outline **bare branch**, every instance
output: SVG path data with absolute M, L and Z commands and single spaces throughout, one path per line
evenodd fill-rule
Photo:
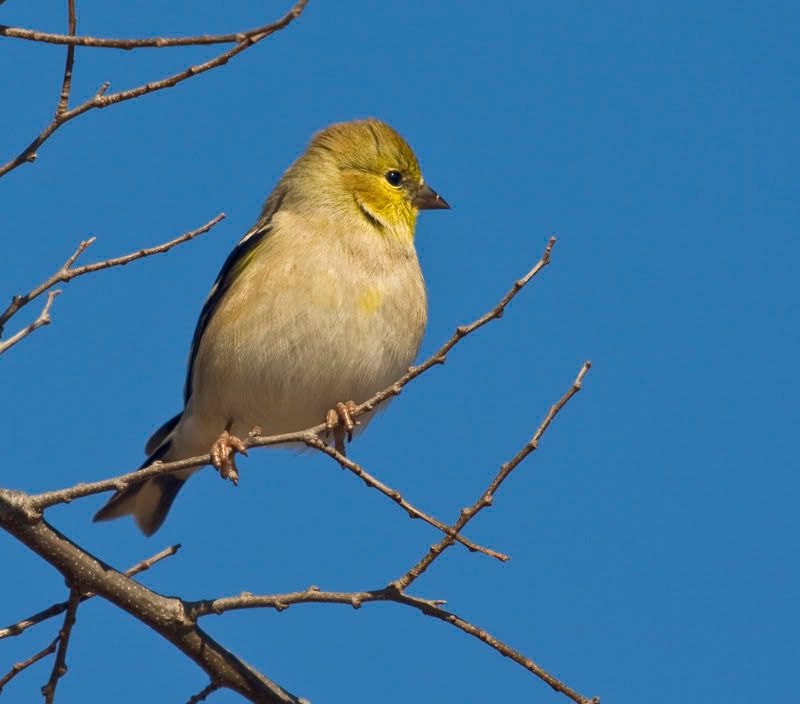
M 212 693 L 220 689 L 220 686 L 212 682 L 199 692 L 191 697 L 187 700 L 187 704 L 199 704 L 199 702 L 205 701 L 208 696 Z
M 78 46 L 96 48 L 109 48 L 123 50 L 133 50 L 141 48 L 159 48 L 209 45 L 231 43 L 241 43 L 249 37 L 260 35 L 273 29 L 274 23 L 264 25 L 237 33 L 221 34 L 209 34 L 186 37 L 157 37 L 120 39 L 85 36 L 63 35 L 22 28 L 11 27 L 6 25 L 0 25 L 0 36 L 38 42 L 70 46 Z
M 379 491 L 403 508 L 411 518 L 419 518 L 453 538 L 473 552 L 479 552 L 503 561 L 510 560 L 508 555 L 478 545 L 465 538 L 445 524 L 419 510 L 403 498 L 400 492 L 388 486 L 370 474 L 360 466 L 335 449 L 329 446 L 317 436 L 305 435 L 305 444 L 326 454 L 339 463 L 341 467 L 351 472 L 363 480 L 366 485 Z
M 75 48 L 74 44 L 67 47 L 66 60 L 61 92 L 56 110 L 55 117 L 57 118 L 67 110 L 70 96 L 74 62 Z M 75 0 L 68 0 L 68 33 L 73 38 L 76 33 L 76 15 Z
M 543 256 L 531 270 L 517 282 L 495 307 L 469 325 L 459 327 L 451 338 L 433 355 L 420 365 L 413 367 L 397 381 L 353 409 L 350 414 L 354 418 L 373 410 L 382 403 L 400 393 L 402 388 L 432 367 L 444 363 L 447 353 L 463 339 L 492 320 L 502 317 L 505 308 L 516 295 L 550 262 L 551 253 L 556 239 L 551 237 L 546 247 Z M 42 493 L 31 497 L 31 507 L 36 511 L 42 511 L 54 505 L 112 490 L 118 491 L 147 479 L 185 469 L 203 466 L 210 463 L 210 454 L 167 463 L 156 462 L 146 467 L 127 474 L 96 482 L 80 484 L 59 490 Z M 245 442 L 247 448 L 288 444 L 294 443 L 315 444 L 315 439 L 328 430 L 324 422 L 311 428 L 298 432 L 269 436 L 251 435 Z
M 198 627 L 195 621 L 188 616 L 180 599 L 162 596 L 120 573 L 82 549 L 59 532 L 52 529 L 33 508 L 30 497 L 22 492 L 0 489 L 0 526 L 35 553 L 55 567 L 70 584 L 80 583 L 81 587 L 96 593 L 141 621 L 174 645 L 204 670 L 211 680 L 237 692 L 250 701 L 286 704 L 300 704 L 305 701 L 294 696 L 231 653 Z
M 94 238 L 81 242 L 76 250 L 55 274 L 28 293 L 23 295 L 13 297 L 10 305 L 0 315 L 0 336 L 2 334 L 5 324 L 22 308 L 59 283 L 66 283 L 78 277 L 101 270 L 124 265 L 143 258 L 166 252 L 179 245 L 207 232 L 226 216 L 221 213 L 204 225 L 192 231 L 185 233 L 170 241 L 150 248 L 142 249 L 127 255 L 77 267 L 73 266 L 82 253 L 94 243 Z M 49 312 L 53 297 L 60 292 L 51 292 L 47 303 L 38 320 L 0 345 L 0 354 L 37 328 L 50 323 Z
M 176 554 L 182 546 L 178 543 L 168 547 L 147 559 L 141 561 L 124 572 L 124 576 L 131 577 L 146 571 L 153 567 L 157 563 Z M 90 592 L 84 598 L 91 598 L 95 594 Z
M 76 620 L 76 613 L 81 600 L 81 594 L 79 588 L 73 587 L 70 592 L 64 622 L 58 636 L 58 647 L 55 660 L 49 680 L 42 688 L 42 693 L 45 698 L 45 704 L 53 704 L 57 685 L 60 678 L 67 672 L 66 657 L 71 632 Z
M 21 672 L 45 657 L 55 652 L 59 637 L 57 636 L 47 647 L 32 656 L 27 661 L 15 663 L 7 674 L 0 679 L 0 695 L 4 687 L 15 677 Z
M 456 533 L 461 531 L 479 512 L 493 503 L 494 495 L 505 480 L 518 465 L 538 448 L 539 441 L 558 413 L 581 388 L 583 379 L 591 367 L 591 363 L 587 361 L 583 365 L 571 387 L 557 403 L 553 405 L 530 441 L 508 462 L 504 463 L 489 486 L 472 506 L 462 509 L 459 519 L 451 527 Z M 454 544 L 455 539 L 448 534 L 438 543 L 432 546 L 424 557 L 390 585 L 402 593 L 448 548 Z
M 450 624 L 473 637 L 483 642 L 504 656 L 509 658 L 529 671 L 542 680 L 556 691 L 562 693 L 577 704 L 600 704 L 600 697 L 586 698 L 544 669 L 532 660 L 493 636 L 485 630 L 460 617 L 437 606 L 432 606 L 426 601 L 403 594 L 397 597 L 397 601 L 417 609 L 424 614 Z
M 382 589 L 358 592 L 324 592 L 313 586 L 304 591 L 286 594 L 257 596 L 245 592 L 240 596 L 185 603 L 185 608 L 195 618 L 247 608 L 272 608 L 281 611 L 294 604 L 305 603 L 324 603 L 345 604 L 357 608 L 366 603 L 378 601 L 390 601 L 413 607 L 425 614 L 450 624 L 487 644 L 498 652 L 511 659 L 578 704 L 599 704 L 599 698 L 587 699 L 546 671 L 534 662 L 487 632 L 455 614 L 441 608 L 443 601 L 422 599 L 406 594 L 405 590 L 449 547 L 456 542 L 458 533 L 480 511 L 493 503 L 494 495 L 505 480 L 522 461 L 536 450 L 542 437 L 558 413 L 581 388 L 583 380 L 591 367 L 591 362 L 585 362 L 568 391 L 552 406 L 530 441 L 508 462 L 504 463 L 489 486 L 472 506 L 463 509 L 457 522 L 450 527 L 451 532 L 429 550 L 421 560 L 400 578 Z M 325 452 L 339 461 L 351 462 L 328 447 Z
M 21 330 L 5 341 L 0 341 L 0 356 L 9 349 L 36 330 L 51 323 L 50 311 L 54 298 L 62 292 L 59 290 L 49 291 L 47 300 L 41 312 L 35 321 Z
M 64 612 L 68 606 L 68 602 L 64 601 L 53 605 L 27 618 L 0 630 L 0 639 L 19 635 L 29 628 Z M 125 576 L 131 577 L 147 570 L 160 561 L 175 554 L 181 546 L 177 544 L 163 550 L 149 558 L 138 563 L 124 572 Z M 81 602 L 97 595 L 93 592 L 81 594 Z
M 232 58 L 287 26 L 303 12 L 308 0 L 299 0 L 285 16 L 276 22 L 264 26 L 259 34 L 247 35 L 233 47 L 214 58 L 203 63 L 191 66 L 185 70 L 157 81 L 147 83 L 135 88 L 105 95 L 109 84 L 104 84 L 92 98 L 72 109 L 57 114 L 46 128 L 17 156 L 0 167 L 0 177 L 22 165 L 36 160 L 39 147 L 51 137 L 53 133 L 66 123 L 92 109 L 107 107 L 114 104 L 137 98 L 150 93 L 174 86 L 181 82 L 225 64 Z
M 114 488 L 118 490 L 151 477 L 209 463 L 209 455 L 166 464 L 156 463 L 144 469 L 112 479 L 33 496 L 0 489 L 0 526 L 57 568 L 73 584 L 77 574 L 85 585 L 156 630 L 201 666 L 211 678 L 211 683 L 188 701 L 201 702 L 211 693 L 222 686 L 235 690 L 252 701 L 295 702 L 300 701 L 221 647 L 198 627 L 197 620 L 206 615 L 251 608 L 273 608 L 280 611 L 299 603 L 341 603 L 356 608 L 368 602 L 391 602 L 410 607 L 450 625 L 475 638 L 520 665 L 577 704 L 598 704 L 599 698 L 587 699 L 529 658 L 467 620 L 442 608 L 444 601 L 423 599 L 407 594 L 406 589 L 448 548 L 457 542 L 500 559 L 508 557 L 475 544 L 459 535 L 469 521 L 490 504 L 505 479 L 532 453 L 558 413 L 579 390 L 591 364 L 586 361 L 569 390 L 551 408 L 530 440 L 505 464 L 474 504 L 462 510 L 458 520 L 450 527 L 424 513 L 405 500 L 399 492 L 387 486 L 336 449 L 327 446 L 318 436 L 326 431 L 325 423 L 301 432 L 265 437 L 254 433 L 246 440 L 247 447 L 301 442 L 324 453 L 402 507 L 410 516 L 421 518 L 446 534 L 442 540 L 405 574 L 382 589 L 358 592 L 324 592 L 313 586 L 302 592 L 273 595 L 250 595 L 189 602 L 163 597 L 122 576 L 51 529 L 42 516 L 42 511 L 53 505 Z M 509 302 L 548 263 L 555 240 L 551 238 L 540 261 L 493 308 L 468 326 L 462 326 L 430 359 L 411 369 L 397 382 L 350 412 L 355 417 L 373 409 L 428 369 L 444 362 L 449 351 L 462 339 L 495 318 L 500 318 Z M 90 242 L 81 245 L 62 269 L 77 271 L 71 267 Z
M 282 611 L 293 605 L 305 603 L 322 603 L 346 605 L 356 608 L 375 602 L 392 602 L 410 607 L 453 626 L 486 644 L 531 672 L 555 690 L 565 695 L 578 704 L 599 704 L 599 698 L 590 699 L 583 696 L 518 651 L 493 636 L 483 629 L 455 614 L 440 608 L 444 601 L 423 599 L 405 594 L 392 587 L 371 591 L 353 592 L 326 592 L 312 586 L 302 592 L 273 595 L 255 595 L 246 593 L 239 596 L 184 603 L 187 611 L 198 618 L 210 615 L 217 615 L 229 611 L 256 608 L 270 608 Z

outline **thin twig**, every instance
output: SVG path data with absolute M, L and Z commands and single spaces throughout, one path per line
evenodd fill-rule
M 19 635 L 29 628 L 64 612 L 68 606 L 68 602 L 64 601 L 53 605 L 27 618 L 0 630 L 0 639 Z M 179 543 L 163 550 L 149 558 L 138 563 L 124 572 L 125 576 L 130 577 L 150 569 L 156 563 L 175 554 L 181 548 Z M 81 602 L 96 596 L 93 592 L 88 592 L 81 595 Z
M 493 503 L 495 493 L 510 474 L 521 462 L 538 448 L 539 441 L 559 412 L 566 404 L 581 388 L 583 379 L 591 367 L 591 363 L 587 361 L 583 365 L 571 387 L 557 403 L 553 405 L 530 441 L 509 461 L 503 464 L 494 479 L 474 504 L 461 510 L 458 520 L 450 527 L 458 534 L 479 512 Z M 390 585 L 400 592 L 404 592 L 418 577 L 422 575 L 439 556 L 456 541 L 449 534 L 430 548 L 424 557 Z
M 470 550 L 479 552 L 505 562 L 511 558 L 507 555 L 479 545 L 467 539 L 442 522 L 428 515 L 414 506 L 404 499 L 400 492 L 388 486 L 370 474 L 360 466 L 334 448 L 327 445 L 317 436 L 305 435 L 305 445 L 316 449 L 331 457 L 345 469 L 351 472 L 364 481 L 366 485 L 379 491 L 403 508 L 411 518 L 418 518 L 448 535 L 462 544 Z
M 72 630 L 76 620 L 76 613 L 81 600 L 81 593 L 78 588 L 72 587 L 69 598 L 63 625 L 58 636 L 58 646 L 54 663 L 49 680 L 42 688 L 42 693 L 45 698 L 45 704 L 53 704 L 57 685 L 59 680 L 67 672 L 66 655 Z
M 444 363 L 447 353 L 463 339 L 492 320 L 502 317 L 505 308 L 516 295 L 550 262 L 551 252 L 556 240 L 551 237 L 540 260 L 526 275 L 519 279 L 495 307 L 469 325 L 459 327 L 451 338 L 435 353 L 423 363 L 412 368 L 394 383 L 350 411 L 350 415 L 354 418 L 373 410 L 382 403 L 400 393 L 402 388 L 432 367 Z M 151 478 L 186 469 L 203 466 L 210 463 L 210 455 L 206 454 L 169 463 L 156 462 L 142 469 L 112 478 L 90 483 L 84 483 L 63 489 L 41 493 L 31 497 L 31 507 L 36 511 L 41 511 L 55 505 L 92 495 L 113 490 L 120 491 L 129 486 Z M 271 436 L 252 435 L 244 441 L 247 448 L 309 442 L 314 444 L 314 438 L 328 431 L 325 422 L 302 431 Z
M 0 356 L 30 334 L 39 328 L 50 324 L 51 320 L 50 311 L 54 298 L 62 292 L 59 290 L 53 290 L 48 293 L 47 300 L 42 310 L 36 320 L 16 333 L 5 341 L 0 341 Z
M 402 594 L 397 596 L 396 601 L 416 608 L 424 614 L 450 624 L 471 636 L 481 641 L 502 655 L 509 658 L 532 673 L 547 684 L 554 690 L 563 694 L 578 704 L 600 704 L 599 697 L 586 698 L 575 690 L 556 677 L 545 670 L 534 661 L 495 637 L 483 629 L 455 614 L 434 605 L 430 605 L 428 601 Z
M 193 695 L 187 700 L 187 704 L 199 704 L 199 702 L 205 701 L 208 696 L 212 693 L 220 689 L 220 685 L 219 685 L 212 682 L 199 692 Z
M 59 637 L 57 636 L 47 647 L 32 656 L 27 661 L 15 663 L 10 670 L 0 681 L 0 693 L 2 693 L 4 687 L 15 677 L 21 672 L 45 657 L 55 652 Z
M 240 43 L 249 37 L 255 36 L 268 31 L 272 28 L 274 23 L 264 25 L 236 33 L 222 34 L 209 34 L 186 37 L 165 37 L 133 38 L 123 39 L 86 36 L 63 35 L 22 28 L 0 25 L 0 36 L 38 42 L 61 45 L 97 48 L 109 48 L 123 50 L 133 50 L 141 48 L 159 48 L 209 45 L 231 43 Z
M 6 323 L 22 308 L 59 283 L 66 283 L 78 277 L 101 270 L 124 265 L 139 259 L 166 252 L 176 246 L 191 240 L 207 232 L 226 216 L 221 213 L 204 225 L 192 231 L 185 233 L 170 241 L 153 247 L 139 250 L 130 254 L 78 267 L 73 266 L 82 253 L 95 242 L 95 237 L 81 242 L 76 250 L 54 275 L 26 294 L 13 297 L 11 303 L 0 315 L 0 336 Z M 30 326 L 0 345 L 0 354 L 38 327 L 49 324 L 49 311 L 52 299 L 58 292 L 51 293 L 47 304 L 38 319 Z
M 163 560 L 176 554 L 181 547 L 180 543 L 168 547 L 147 559 L 141 561 L 130 568 L 123 573 L 126 577 L 131 577 L 151 569 L 154 565 Z M 89 596 L 95 596 L 90 591 Z
M 55 115 L 56 119 L 67 111 L 72 83 L 75 49 L 75 45 L 70 45 L 67 49 L 66 61 L 61 91 Z M 73 38 L 76 33 L 76 15 L 75 0 L 68 0 L 68 33 Z
M 372 591 L 352 592 L 326 592 L 312 586 L 302 592 L 272 595 L 256 595 L 245 593 L 239 596 L 185 603 L 188 612 L 196 618 L 212 615 L 218 615 L 229 611 L 256 608 L 272 608 L 280 612 L 293 605 L 307 603 L 318 603 L 339 604 L 359 608 L 365 604 L 380 602 L 391 602 L 407 606 L 451 625 L 483 642 L 501 654 L 511 659 L 538 677 L 555 690 L 565 695 L 578 704 L 599 704 L 599 698 L 589 699 L 580 694 L 533 661 L 483 629 L 455 614 L 440 608 L 444 601 L 423 599 L 405 594 L 391 587 Z
M 36 160 L 39 147 L 51 137 L 53 133 L 66 123 L 92 109 L 107 107 L 114 104 L 137 98 L 150 93 L 174 86 L 190 78 L 223 65 L 235 56 L 287 26 L 303 12 L 308 0 L 299 0 L 283 18 L 269 25 L 265 25 L 258 34 L 247 35 L 233 47 L 214 58 L 203 63 L 191 66 L 185 70 L 162 79 L 144 84 L 135 88 L 105 95 L 110 84 L 104 83 L 92 98 L 70 110 L 57 114 L 47 127 L 18 155 L 0 167 L 0 177 L 22 165 Z

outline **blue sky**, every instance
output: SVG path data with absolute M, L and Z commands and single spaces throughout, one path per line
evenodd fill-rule
M 2 485 L 37 491 L 110 476 L 137 467 L 148 433 L 178 410 L 188 344 L 204 296 L 230 247 L 252 223 L 265 196 L 314 131 L 333 121 L 373 115 L 391 122 L 417 150 L 428 181 L 454 205 L 452 211 L 421 216 L 417 245 L 429 289 L 430 323 L 422 354 L 432 352 L 455 327 L 480 315 L 536 260 L 551 233 L 559 237 L 551 267 L 513 303 L 503 320 L 462 343 L 447 362 L 413 383 L 351 448 L 352 456 L 421 507 L 450 522 L 529 436 L 587 358 L 595 363 L 584 388 L 467 535 L 513 556 L 505 565 L 454 547 L 414 588 L 491 631 L 585 694 L 611 702 L 786 701 L 796 689 L 798 545 L 797 357 L 798 159 L 798 4 L 786 2 L 439 3 L 312 2 L 298 23 L 217 70 L 159 94 L 82 116 L 41 148 L 39 160 L 0 181 L 0 296 L 26 291 L 60 265 L 82 238 L 97 236 L 86 262 L 164 241 L 225 211 L 227 219 L 206 237 L 169 254 L 71 283 L 53 307 L 54 322 L 0 359 L 1 420 L 5 431 Z M 53 525 L 120 569 L 178 541 L 183 551 L 142 578 L 157 591 L 192 598 L 319 587 L 346 590 L 379 587 L 405 570 L 438 536 L 322 456 L 258 450 L 242 462 L 238 490 L 205 470 L 188 485 L 160 533 L 145 540 L 129 522 L 92 525 L 101 496 L 49 511 Z M 359 609 L 317 605 L 231 614 L 204 623 L 214 636 L 283 685 L 315 702 L 566 701 L 522 669 L 453 629 L 392 604 Z M 133 619 L 96 599 L 81 607 L 60 696 L 65 701 L 183 701 L 206 684 L 205 674 Z M 109 3 L 79 1 L 78 32 L 109 37 L 235 31 L 280 16 L 287 3 Z M 7 40 L 0 42 L 3 161 L 18 152 L 52 116 L 65 49 Z M 105 79 L 121 90 L 214 55 L 214 47 L 125 52 L 78 50 L 73 99 L 87 98 Z M 61 576 L 6 536 L 0 540 L 3 625 L 66 596 Z M 65 8 L 10 1 L 0 7 L 0 23 L 63 32 Z M 0 671 L 45 645 L 58 629 L 55 621 L 0 644 Z M 48 676 L 42 663 L 8 686 L 4 699 L 30 702 Z M 231 692 L 217 692 L 213 702 L 239 701 Z

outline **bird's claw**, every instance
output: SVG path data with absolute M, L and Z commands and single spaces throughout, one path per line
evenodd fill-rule
M 247 450 L 246 446 L 242 440 L 225 430 L 213 444 L 210 452 L 212 465 L 218 470 L 222 479 L 230 479 L 234 485 L 238 485 L 239 476 L 235 461 L 235 455 L 237 452 L 247 456 Z
M 352 441 L 353 433 L 355 426 L 360 424 L 358 420 L 353 420 L 352 415 L 355 411 L 357 407 L 354 401 L 349 401 L 345 403 L 340 402 L 336 404 L 335 408 L 329 410 L 326 415 L 326 420 L 325 422 L 327 433 L 334 432 L 336 450 L 345 455 L 344 438 L 346 434 L 348 442 Z

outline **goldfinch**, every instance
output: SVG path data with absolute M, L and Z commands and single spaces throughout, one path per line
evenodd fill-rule
M 193 337 L 184 391 L 184 409 L 155 432 L 146 445 L 148 457 L 143 467 L 157 460 L 169 462 L 210 452 L 223 476 L 237 477 L 232 453 L 244 449 L 239 438 L 258 425 L 266 435 L 297 431 L 322 423 L 334 408 L 349 427 L 347 402 L 361 403 L 402 375 L 417 356 L 427 319 L 426 291 L 413 240 L 418 210 L 450 208 L 446 201 L 424 182 L 415 154 L 401 136 L 385 122 L 369 119 L 335 124 L 316 134 L 303 154 L 287 170 L 266 201 L 259 218 L 226 259 L 202 309 Z M 196 468 L 146 480 L 116 493 L 93 519 L 101 522 L 131 513 L 142 532 L 151 536 L 162 524 L 180 488 Z

